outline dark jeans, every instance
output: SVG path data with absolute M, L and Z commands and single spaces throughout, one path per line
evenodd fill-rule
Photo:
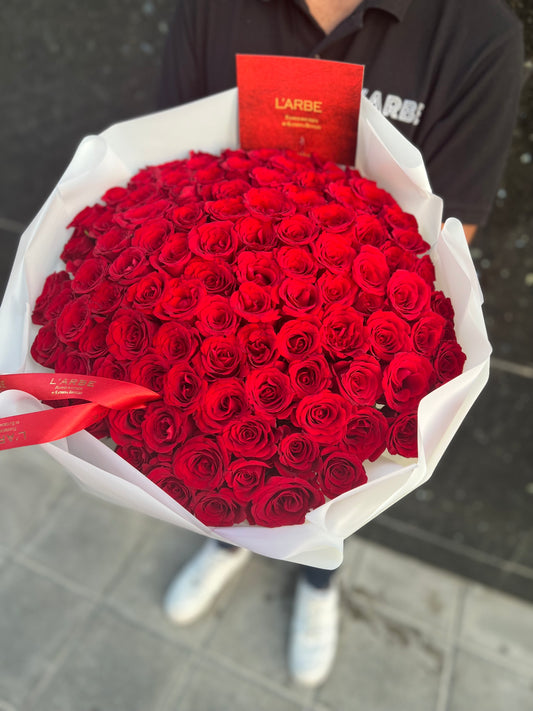
M 336 571 L 334 570 L 327 570 L 301 565 L 302 574 L 308 583 L 314 587 L 321 589 L 324 589 L 328 588 Z M 221 547 L 228 550 L 237 550 L 237 547 L 225 542 L 217 541 L 217 544 Z

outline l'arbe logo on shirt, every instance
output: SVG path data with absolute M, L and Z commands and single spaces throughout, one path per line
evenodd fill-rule
M 411 99 L 405 99 L 393 94 L 386 94 L 383 99 L 383 92 L 379 90 L 374 90 L 369 96 L 369 88 L 363 88 L 362 93 L 386 118 L 399 121 L 416 126 L 419 124 L 421 116 L 425 107 L 424 103 L 415 101 Z

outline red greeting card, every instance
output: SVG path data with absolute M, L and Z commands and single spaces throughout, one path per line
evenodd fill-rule
M 313 153 L 324 159 L 328 159 L 341 164 L 354 165 L 359 111 L 364 66 L 319 59 L 254 55 L 237 55 L 237 81 L 239 97 L 239 119 L 241 147 L 245 149 L 264 148 L 285 148 L 308 154 Z

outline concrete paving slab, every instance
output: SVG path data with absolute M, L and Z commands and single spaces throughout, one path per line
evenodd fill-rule
M 369 607 L 365 598 L 355 595 L 344 599 L 338 654 L 331 676 L 317 694 L 317 699 L 324 708 L 339 711 L 432 711 L 436 708 L 444 665 L 446 650 L 440 639 L 431 636 L 378 609 Z
M 480 658 L 468 652 L 459 652 L 457 656 L 447 711 L 481 710 L 486 711 L 531 711 L 533 707 L 533 674 L 527 677 Z
M 60 495 L 72 482 L 64 470 L 39 447 L 26 447 L 18 449 L 0 452 L 0 545 L 11 548 L 18 546 L 37 530 Z
M 279 694 L 273 689 L 252 680 L 227 667 L 222 667 L 210 660 L 200 660 L 196 666 L 186 687 L 173 697 L 164 711 L 251 711 L 303 711 L 303 704 Z
M 87 616 L 92 606 L 89 602 L 51 580 L 15 562 L 10 562 L 2 571 L 0 587 L 0 698 L 15 705 L 19 704 L 49 668 L 51 661 L 82 619 Z
M 296 567 L 291 565 L 258 557 L 254 557 L 247 565 L 240 576 L 238 581 L 224 601 L 226 605 L 221 615 L 220 621 L 206 647 L 207 650 L 223 655 L 244 668 L 263 675 L 279 684 L 289 684 L 286 659 L 287 634 L 292 604 L 292 598 L 296 574 Z
M 196 647 L 204 641 L 219 617 L 211 614 L 191 625 L 180 627 L 172 623 L 165 615 L 162 604 L 166 589 L 180 568 L 198 549 L 203 543 L 205 539 L 193 533 L 156 521 L 151 521 L 148 531 L 116 582 L 110 587 L 105 599 L 111 606 L 141 625 L 149 627 L 163 636 L 189 647 Z M 220 602 L 215 609 L 220 610 Z
M 356 574 L 348 576 L 345 582 L 346 594 L 362 597 L 370 604 L 404 616 L 407 623 L 427 628 L 435 634 L 450 635 L 457 616 L 459 602 L 465 587 L 464 582 L 457 577 L 403 555 L 396 554 L 379 546 L 367 543 L 360 567 Z
M 166 699 L 173 680 L 187 664 L 189 653 L 154 634 L 140 629 L 106 609 L 100 608 L 88 620 L 77 636 L 64 651 L 62 663 L 45 686 L 39 688 L 27 704 L 27 711 L 73 711 L 77 709 L 116 711 L 157 711 Z
M 485 654 L 489 653 L 497 662 L 511 667 L 516 671 L 522 671 L 533 678 L 533 606 L 515 598 L 478 585 L 473 585 L 468 588 L 465 600 L 459 639 L 461 644 L 473 649 L 477 648 Z
M 114 578 L 130 554 L 137 548 L 149 522 L 148 518 L 76 490 L 63 499 L 50 517 L 45 522 L 40 532 L 24 548 L 25 555 L 68 579 L 77 583 L 96 593 L 101 592 Z

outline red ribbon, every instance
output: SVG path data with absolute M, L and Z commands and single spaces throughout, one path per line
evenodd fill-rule
M 0 419 L 0 450 L 36 444 L 41 444 L 57 440 L 84 429 L 102 419 L 110 409 L 126 409 L 142 407 L 148 402 L 159 399 L 160 395 L 149 389 L 133 383 L 123 382 L 107 378 L 60 373 L 0 374 L 0 392 L 7 390 L 20 390 L 28 393 L 41 400 L 59 400 L 68 399 L 87 400 L 87 403 L 72 405 L 60 408 L 8 417 Z

